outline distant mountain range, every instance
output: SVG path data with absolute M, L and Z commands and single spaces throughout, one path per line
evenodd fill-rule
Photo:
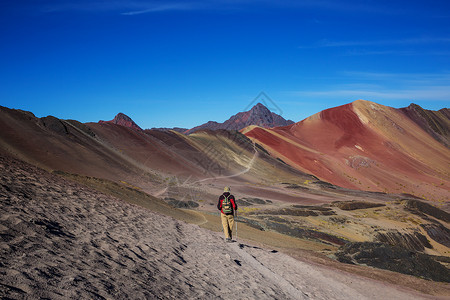
M 37 118 L 31 113 L 0 107 L 0 152 L 7 153 L 50 170 L 60 170 L 116 180 L 129 177 L 136 169 L 147 168 L 171 174 L 183 174 L 201 177 L 207 174 L 223 175 L 247 167 L 242 164 L 251 158 L 241 159 L 242 153 L 251 154 L 254 150 L 250 140 L 270 154 L 270 164 L 278 169 L 288 166 L 283 174 L 291 174 L 293 168 L 302 174 L 308 174 L 335 185 L 352 189 L 413 194 L 422 198 L 449 200 L 449 184 L 448 165 L 450 154 L 450 110 L 446 108 L 436 111 L 427 110 L 413 104 L 406 108 L 396 109 L 368 101 L 359 100 L 352 103 L 322 111 L 300 122 L 294 123 L 271 112 L 261 104 L 257 104 L 249 111 L 236 114 L 223 123 L 211 122 L 186 130 L 144 130 L 125 114 L 119 113 L 113 120 L 85 124 L 72 120 L 61 120 L 54 117 Z M 273 174 L 273 168 L 254 166 L 255 177 L 264 178 Z M 244 149 L 231 154 L 226 148 L 231 145 Z M 277 175 L 279 181 L 283 175 Z
M 240 112 L 232 116 L 224 122 L 220 123 L 213 121 L 208 122 L 190 129 L 177 127 L 169 128 L 153 128 L 145 130 L 169 131 L 172 130 L 179 133 L 190 134 L 202 130 L 219 130 L 219 129 L 239 131 L 251 125 L 268 128 L 287 126 L 294 124 L 294 121 L 285 119 L 281 116 L 272 112 L 262 104 L 258 103 L 248 111 L 244 112 Z M 424 109 L 418 105 L 412 103 L 407 107 L 398 109 L 405 115 L 429 134 L 435 139 L 447 147 L 450 147 L 450 109 L 444 108 L 437 111 L 428 110 Z M 134 129 L 142 132 L 143 129 L 139 126 L 128 116 L 122 113 L 118 113 L 112 121 L 99 121 L 100 124 L 110 123 Z
M 221 129 L 228 130 L 234 130 L 238 131 L 248 126 L 253 125 L 260 126 L 266 128 L 270 128 L 290 125 L 294 123 L 292 120 L 286 120 L 281 116 L 271 111 L 261 103 L 258 103 L 249 110 L 249 111 L 237 113 L 224 122 L 220 123 L 213 121 L 208 122 L 190 129 L 177 127 L 169 128 L 151 128 L 151 130 L 166 131 L 172 130 L 178 132 L 186 134 L 190 134 L 200 130 L 217 130 Z M 99 121 L 99 123 L 110 123 L 119 125 L 142 131 L 142 130 L 130 117 L 120 112 L 112 121 Z

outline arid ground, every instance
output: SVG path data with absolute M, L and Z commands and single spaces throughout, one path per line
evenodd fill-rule
M 243 225 L 236 243 L 225 243 L 221 234 L 201 227 L 217 226 L 216 217 L 199 218 L 190 220 L 206 226 L 191 224 L 149 210 L 68 180 L 16 160 L 2 157 L 0 163 L 3 170 L 1 177 L 1 263 L 0 270 L 2 275 L 0 295 L 5 299 L 49 298 L 54 299 L 135 299 L 151 298 L 176 299 L 182 298 L 197 299 L 213 298 L 224 299 L 417 299 L 444 298 L 449 295 L 448 285 L 384 271 L 341 265 L 311 251 L 315 245 L 273 233 L 268 235 L 252 234 L 252 229 Z M 151 204 L 169 210 L 164 204 L 157 201 Z

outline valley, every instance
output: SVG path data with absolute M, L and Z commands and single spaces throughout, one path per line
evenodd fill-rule
M 447 110 L 427 113 L 442 123 L 437 128 L 448 128 L 444 130 L 431 130 L 424 119 L 412 119 L 399 110 L 360 100 L 340 107 L 329 109 L 297 123 L 273 128 L 252 124 L 239 131 L 223 129 L 203 129 L 187 134 L 172 130 L 142 129 L 128 117 L 120 114 L 112 121 L 85 123 L 52 117 L 38 118 L 31 113 L 2 107 L 0 111 L 0 152 L 2 156 L 2 203 L 4 211 L 2 229 L 3 245 L 11 247 L 11 241 L 19 242 L 11 231 L 14 215 L 25 222 L 27 218 L 36 219 L 38 215 L 27 208 L 27 200 L 39 206 L 40 201 L 63 201 L 67 210 L 82 192 L 97 193 L 102 201 L 114 200 L 155 215 L 152 222 L 181 223 L 204 236 L 212 234 L 216 244 L 222 235 L 217 200 L 224 186 L 230 186 L 239 206 L 237 218 L 238 223 L 237 244 L 243 247 L 270 249 L 301 261 L 309 261 L 324 267 L 390 284 L 394 283 L 410 292 L 442 297 L 449 296 L 450 230 L 449 182 L 450 152 L 447 144 L 449 123 Z M 63 213 L 46 211 L 46 221 L 33 222 L 50 230 L 62 230 L 72 222 Z M 68 185 L 70 190 L 50 196 L 41 191 L 54 182 L 62 187 Z M 262 120 L 255 114 L 264 110 L 259 106 L 242 115 L 246 119 Z M 21 190 L 17 190 L 16 180 L 39 180 L 46 177 L 46 183 L 24 183 Z M 299 287 L 288 284 L 284 291 L 292 296 Z M 28 218 L 20 211 L 19 205 L 24 205 Z M 270 270 L 279 275 L 278 267 L 272 266 Z M 95 209 L 88 212 L 93 215 L 97 213 Z M 165 234 L 175 234 L 175 229 Z

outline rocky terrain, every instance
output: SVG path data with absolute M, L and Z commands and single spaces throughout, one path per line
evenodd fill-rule
M 29 112 L 0 107 L 1 206 L 1 255 L 2 297 L 17 298 L 130 298 L 133 291 L 139 290 L 139 298 L 176 298 L 185 293 L 192 298 L 319 298 L 378 298 L 377 290 L 386 288 L 392 297 L 423 298 L 449 297 L 448 274 L 450 251 L 448 184 L 448 147 L 404 112 L 370 102 L 358 101 L 322 113 L 290 126 L 271 128 L 250 126 L 240 132 L 232 130 L 200 130 L 187 135 L 171 130 L 140 130 L 130 118 L 118 117 L 116 121 L 84 124 L 74 120 L 63 120 L 50 116 L 39 119 Z M 223 245 L 219 215 L 215 203 L 226 185 L 231 186 L 238 203 L 239 242 Z M 239 292 L 227 292 L 215 283 L 222 275 L 236 278 Z M 445 110 L 427 113 L 431 121 L 446 129 Z M 225 256 L 226 270 L 220 273 L 213 257 Z M 175 287 L 171 291 L 166 283 L 172 280 Z M 443 137 L 446 131 L 432 129 Z M 127 277 L 134 282 L 124 285 Z M 212 254 L 200 258 L 198 253 Z
M 0 252 L 0 296 L 4 299 L 56 298 L 61 299 L 177 299 L 182 298 L 259 299 L 427 299 L 428 297 L 410 289 L 403 288 L 295 259 L 276 250 L 258 247 L 245 242 L 225 243 L 221 235 L 125 202 L 19 161 L 0 156 L 1 175 L 0 198 L 1 211 L 0 226 L 1 247 Z

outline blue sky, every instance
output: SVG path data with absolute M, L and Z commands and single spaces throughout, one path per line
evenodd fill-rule
M 289 119 L 299 121 L 324 109 L 363 99 L 398 108 L 414 103 L 433 110 L 450 106 L 450 1 L 322 0 L 281 0 L 277 1 L 249 0 L 208 1 L 94 0 L 30 0 L 16 1 L 0 1 L 0 105 L 31 111 L 38 117 L 53 115 L 59 118 L 91 122 L 112 119 L 119 111 L 127 114 L 143 128 L 176 126 L 190 128 L 210 120 L 222 122 L 237 112 L 247 109 L 262 90 L 275 102 L 276 112 Z

